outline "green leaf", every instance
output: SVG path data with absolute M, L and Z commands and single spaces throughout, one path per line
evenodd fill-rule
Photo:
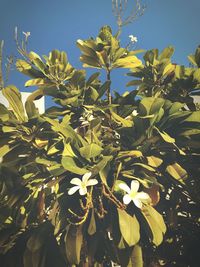
M 61 133 L 62 135 L 68 139 L 69 137 L 69 139 L 74 141 L 75 143 L 79 143 L 79 138 L 78 136 L 71 126 L 67 125 L 64 127 L 63 128 L 62 124 L 57 121 L 47 117 L 44 117 L 44 119 L 52 125 L 52 129 L 57 132 Z
M 7 108 L 2 104 L 0 102 L 0 120 L 2 120 L 4 122 L 8 120 L 9 118 L 9 112 Z
M 142 250 L 141 246 L 137 245 L 135 245 L 133 249 L 133 250 L 129 264 L 127 267 L 143 267 L 143 263 Z
M 16 61 L 16 66 L 17 70 L 26 75 L 33 78 L 37 78 L 41 77 L 40 78 L 44 77 L 43 73 L 42 73 L 39 71 L 33 68 L 32 65 L 24 60 L 20 60 L 22 59 Z
M 64 146 L 63 153 L 62 151 L 62 156 L 76 157 L 75 153 L 74 152 L 70 143 L 65 143 Z M 54 147 L 54 151 L 57 151 L 56 147 L 55 149 Z M 52 153 L 51 151 L 50 153 Z
M 3 95 L 5 96 L 9 103 L 9 104 L 13 111 L 17 119 L 22 122 L 26 121 L 25 113 L 24 110 L 21 98 L 21 95 L 19 91 L 15 86 L 11 85 L 9 86 L 8 86 L 2 90 Z
M 100 73 L 101 72 L 97 72 L 93 74 L 89 77 L 89 78 L 86 83 L 86 86 L 89 86 L 91 84 L 99 77 Z
M 108 89 L 109 87 L 110 89 L 111 81 L 107 81 L 104 83 L 103 84 L 99 89 L 98 92 L 99 95 L 97 99 L 100 99 Z
M 127 157 L 138 158 L 143 156 L 142 152 L 138 150 L 133 150 L 129 151 L 120 151 L 117 158 L 119 159 L 122 158 Z
M 61 166 L 63 165 L 60 164 L 57 164 L 53 165 L 49 167 L 48 168 L 48 169 L 52 176 L 53 175 L 55 177 L 59 176 L 67 171 Z
M 107 185 L 107 180 L 106 182 L 107 177 L 106 173 L 107 173 L 106 167 L 113 158 L 112 156 L 103 156 L 103 158 L 92 168 L 92 172 L 95 176 L 95 174 L 99 174 L 101 179 L 103 183 Z
M 34 91 L 28 96 L 27 101 L 32 101 L 40 99 L 42 96 L 43 98 L 44 93 L 42 89 L 38 89 Z
M 29 119 L 34 118 L 39 116 L 39 112 L 34 103 L 32 102 L 34 101 L 30 101 L 28 99 L 25 103 L 25 107 L 26 111 L 27 114 Z
M 175 69 L 176 66 L 173 64 L 170 63 L 166 66 L 165 67 L 162 74 L 164 76 L 171 74 Z
M 153 66 L 154 60 L 156 57 L 157 59 L 158 50 L 153 49 L 148 51 L 144 54 L 144 56 L 143 57 L 145 61 L 151 63 Z
M 196 59 L 195 61 L 195 56 L 191 54 L 191 55 L 188 56 L 188 60 L 195 66 L 197 66 Z
M 153 239 L 152 242 L 157 246 L 158 246 L 162 243 L 163 239 L 163 235 L 165 234 L 166 230 L 166 226 L 163 219 L 162 215 L 157 212 L 153 207 L 149 206 L 145 206 L 145 207 L 142 211 L 143 215 L 147 221 L 149 225 L 153 235 Z
M 64 156 L 63 158 L 62 156 L 62 162 L 61 160 L 62 165 L 64 168 L 66 170 L 79 175 L 82 175 L 88 172 L 88 170 L 78 166 L 77 165 L 74 159 L 68 156 Z
M 157 168 L 162 164 L 163 160 L 157 157 L 153 156 L 149 156 L 147 157 L 148 165 L 149 165 L 153 167 Z
M 178 163 L 173 163 L 175 164 L 169 165 L 167 166 L 166 171 L 175 179 L 184 184 L 184 180 L 186 179 L 188 175 L 185 169 L 181 167 Z
M 4 146 L 0 147 L 0 158 L 7 154 L 11 149 L 10 148 L 8 145 L 2 145 Z
M 169 110 L 169 115 L 175 114 L 174 113 L 179 111 L 183 108 L 185 104 L 184 103 L 174 102 L 171 106 Z
M 171 57 L 173 54 L 175 49 L 171 46 L 164 48 L 162 52 L 161 52 L 159 56 L 159 60 L 162 60 L 167 58 L 171 58 Z
M 161 98 L 150 97 L 146 97 L 141 100 L 139 105 L 140 115 L 143 116 L 154 114 L 158 112 L 163 106 L 165 102 L 165 100 Z
M 80 49 L 82 53 L 90 57 L 96 57 L 96 53 L 94 49 L 95 49 L 95 44 L 91 42 L 86 42 L 88 41 L 84 42 L 84 41 L 79 39 L 78 41 L 77 39 L 77 45 L 79 49 Z
M 113 57 L 113 62 L 114 62 L 123 56 L 127 54 L 127 50 L 123 48 L 120 47 L 114 54 Z
M 83 66 L 84 67 L 90 67 L 97 68 L 101 69 L 102 67 L 100 63 L 99 62 L 98 58 L 94 58 L 89 56 L 83 55 L 80 57 L 80 61 L 84 63 Z
M 48 73 L 48 69 L 46 65 L 45 65 L 41 59 L 42 58 L 37 58 L 33 59 L 33 62 L 36 67 L 44 74 L 46 75 Z
M 124 127 L 132 127 L 133 125 L 133 121 L 131 121 L 127 119 L 123 118 L 116 113 L 112 111 L 110 111 L 112 116 L 113 120 L 119 124 L 120 124 Z
M 185 73 L 185 67 L 184 66 L 176 65 L 175 72 L 175 74 L 176 78 L 180 79 L 183 78 L 183 77 Z
M 96 232 L 96 221 L 95 220 L 94 209 L 92 209 L 91 214 L 90 222 L 88 228 L 88 234 L 90 235 L 94 235 Z
M 187 136 L 195 135 L 199 135 L 200 133 L 200 129 L 189 129 L 191 130 L 187 130 L 185 131 L 180 133 L 180 135 Z
M 196 111 L 192 112 L 190 116 L 189 116 L 185 119 L 181 122 L 183 123 L 188 122 L 195 122 L 199 123 L 200 113 L 199 109 L 198 111 Z
M 129 82 L 126 84 L 127 87 L 132 86 L 137 86 L 141 84 L 143 82 L 140 80 L 133 80 Z
M 77 226 L 70 225 L 68 230 L 65 236 L 65 243 L 66 255 L 68 260 L 70 264 L 77 264 L 77 266 L 80 262 L 81 252 L 81 248 L 83 243 L 83 239 L 82 228 L 81 226 L 75 227 Z
M 86 95 L 87 94 L 88 95 L 88 99 L 89 101 L 92 100 L 95 102 L 99 97 L 99 95 L 96 89 L 91 86 L 87 89 Z
M 136 56 L 128 56 L 126 57 L 117 59 L 114 63 L 113 62 L 112 68 L 127 68 L 131 69 L 142 65 L 142 61 L 137 58 Z
M 100 155 L 103 149 L 98 145 L 94 143 L 93 143 L 91 144 L 90 144 L 80 148 L 80 153 L 82 157 L 87 159 L 94 158 Z
M 200 83 L 200 68 L 195 70 L 193 75 L 194 79 Z
M 136 217 L 135 216 L 130 216 L 125 210 L 117 209 L 118 210 L 119 220 L 119 225 L 122 236 L 126 242 L 129 246 L 133 246 L 138 243 L 138 242 L 140 238 L 140 226 Z
M 152 172 L 153 172 L 157 171 L 153 168 L 145 164 L 141 163 L 135 163 L 132 165 L 137 166 L 139 166 Z
M 38 78 L 29 80 L 25 83 L 25 87 L 34 86 L 43 86 L 48 84 L 48 80 L 46 80 L 43 78 Z
M 170 135 L 163 131 L 162 133 L 158 128 L 154 127 L 156 130 L 160 135 L 165 142 L 170 143 L 175 143 L 175 139 L 170 136 Z

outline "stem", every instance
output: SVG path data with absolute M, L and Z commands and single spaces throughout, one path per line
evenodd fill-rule
M 109 105 L 112 103 L 111 92 L 110 88 L 111 90 L 110 86 L 110 84 L 107 90 L 107 100 Z M 110 81 L 110 71 L 107 67 L 107 81 Z
M 3 73 L 2 67 L 3 63 L 2 64 L 3 58 L 2 60 L 3 54 L 3 49 L 4 41 L 1 41 L 0 44 L 0 90 L 2 90 L 4 86 Z

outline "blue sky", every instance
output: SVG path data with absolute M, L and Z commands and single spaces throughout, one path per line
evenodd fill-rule
M 0 33 L 0 39 L 5 41 L 4 55 L 8 55 L 12 54 L 18 56 L 15 45 L 14 38 L 14 29 L 17 25 L 19 33 L 30 31 L 31 33 L 28 49 L 39 53 L 40 55 L 47 54 L 53 49 L 63 50 L 67 52 L 69 60 L 74 67 L 81 68 L 79 60 L 80 52 L 76 45 L 76 40 L 89 38 L 91 36 L 96 36 L 100 27 L 107 24 L 111 26 L 114 32 L 118 30 L 112 10 L 111 0 L 59 0 L 55 1 L 45 0 L 1 0 Z M 123 44 L 127 44 L 129 40 L 128 35 L 132 34 L 138 37 L 137 48 L 149 49 L 154 48 L 162 49 L 169 45 L 173 45 L 176 49 L 173 58 L 175 63 L 188 65 L 187 55 L 193 53 L 195 49 L 200 43 L 200 36 L 198 28 L 200 24 L 200 0 L 146 0 L 147 8 L 143 16 L 133 23 L 123 28 L 123 31 L 120 38 Z M 125 84 L 129 79 L 128 77 L 120 78 L 117 71 L 112 74 L 114 80 L 113 87 L 121 92 L 125 90 Z M 23 85 L 25 80 L 23 76 L 13 70 L 11 74 L 10 82 L 16 84 L 23 92 L 32 89 L 24 89 Z M 134 0 L 128 1 L 134 4 Z

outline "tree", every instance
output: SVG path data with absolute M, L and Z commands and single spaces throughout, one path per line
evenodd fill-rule
M 172 63 L 170 58 L 175 50 L 171 47 L 165 48 L 161 53 L 156 49 L 145 52 L 143 62 L 136 55 L 141 52 L 120 47 L 119 34 L 113 35 L 110 26 L 103 26 L 96 38 L 76 41 L 81 53 L 80 59 L 85 67 L 100 69 L 87 79 L 85 70 L 79 70 L 72 67 L 64 51 L 54 50 L 42 58 L 34 52 L 28 52 L 24 49 L 19 49 L 24 58 L 16 61 L 17 70 L 30 77 L 25 86 L 37 86 L 23 106 L 19 90 L 12 84 L 1 90 L 9 102 L 9 109 L 0 104 L 0 136 L 1 150 L 0 181 L 1 199 L 0 216 L 1 220 L 0 233 L 1 266 L 47 267 L 56 266 L 111 266 L 111 262 L 126 266 L 198 266 L 199 256 L 193 248 L 199 243 L 199 168 L 198 164 L 200 148 L 199 140 L 200 128 L 200 112 L 192 97 L 199 94 L 200 74 L 199 48 L 189 58 L 194 66 L 189 68 Z M 126 84 L 133 89 L 122 94 L 111 91 L 111 75 L 115 68 L 131 69 L 128 75 L 135 78 Z M 34 104 L 34 100 L 46 95 L 52 98 L 56 105 L 47 109 L 44 114 L 40 114 Z M 100 80 L 102 70 L 106 72 L 106 82 Z M 193 251 L 192 258 L 188 252 Z

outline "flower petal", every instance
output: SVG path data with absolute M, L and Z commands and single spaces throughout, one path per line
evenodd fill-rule
M 79 194 L 82 195 L 88 194 L 87 193 L 87 188 L 85 186 L 84 188 L 80 188 L 79 190 Z
M 147 200 L 150 199 L 150 196 L 146 193 L 142 191 L 143 192 L 138 192 L 135 197 L 135 198 L 143 200 Z
M 136 206 L 141 209 L 142 207 L 142 203 L 140 199 L 134 198 L 133 201 Z
M 72 184 L 80 186 L 82 183 L 81 179 L 77 178 L 73 178 L 70 182 Z
M 98 184 L 98 180 L 96 179 L 89 179 L 87 182 L 86 186 L 90 186 Z
M 124 194 L 123 200 L 124 204 L 128 205 L 131 201 L 132 200 L 130 196 L 127 194 L 125 196 Z
M 82 178 L 82 181 L 85 183 L 87 183 L 88 179 L 91 177 L 92 173 L 90 172 L 86 173 L 85 173 Z
M 120 189 L 124 190 L 125 192 L 130 193 L 131 191 L 131 190 L 127 184 L 125 183 L 121 183 L 118 185 Z
M 77 191 L 79 190 L 80 186 L 75 186 L 71 188 L 70 188 L 68 192 L 68 195 L 72 195 L 73 194 Z
M 140 185 L 138 181 L 136 180 L 132 180 L 131 185 L 131 192 L 137 192 L 139 188 L 139 184 Z

